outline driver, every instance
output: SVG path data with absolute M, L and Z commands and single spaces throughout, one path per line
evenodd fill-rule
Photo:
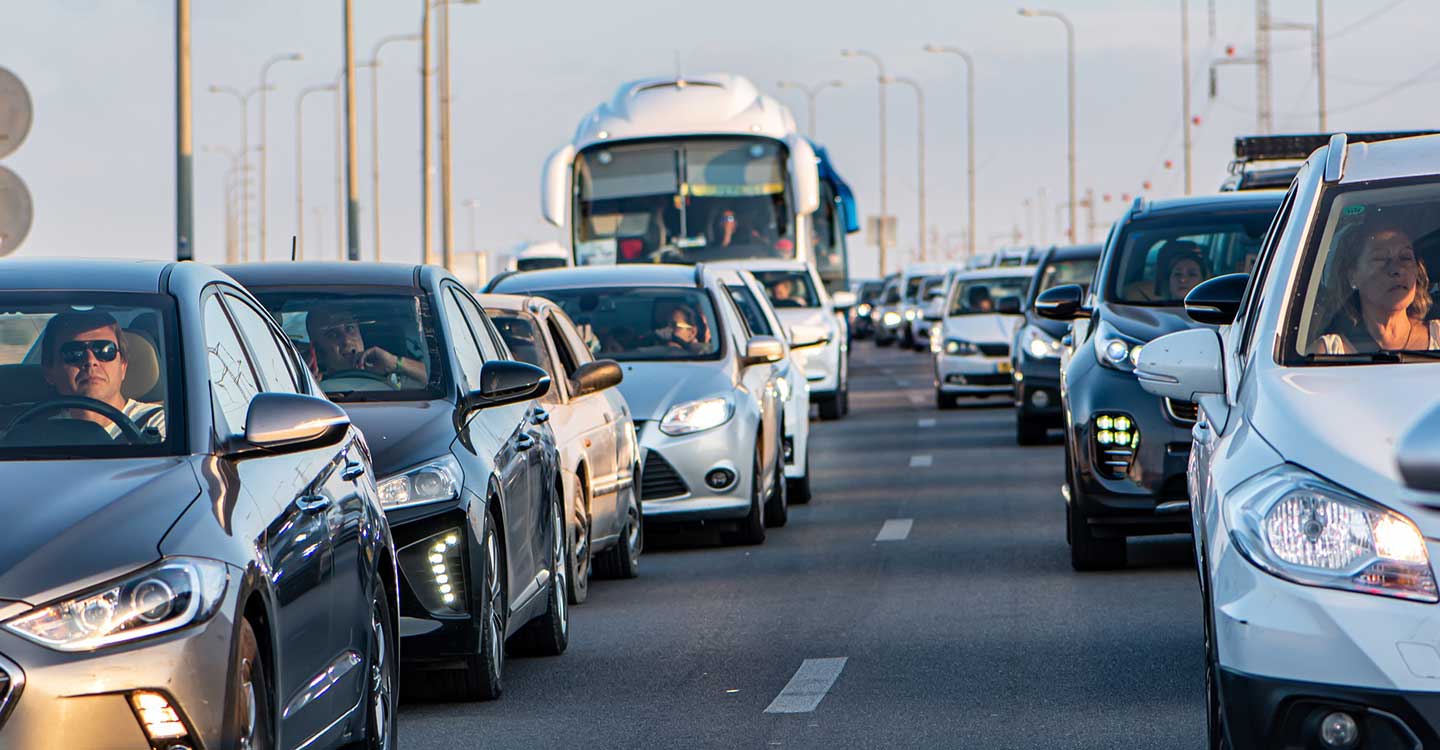
M 771 298 L 776 307 L 794 307 L 803 306 L 803 301 L 796 294 L 796 285 L 794 279 L 787 277 L 780 277 L 770 283 L 769 288 Z
M 700 353 L 708 349 L 710 337 L 708 329 L 690 307 L 682 303 L 676 303 L 666 311 L 661 312 L 656 321 L 655 336 L 662 345 L 670 349 L 682 350 L 689 353 Z
M 359 323 L 351 311 L 342 307 L 323 307 L 310 310 L 306 317 L 306 327 L 314 354 L 319 376 L 322 381 L 346 370 L 359 370 L 384 377 L 398 376 L 422 385 L 429 381 L 425 363 L 403 356 L 398 356 L 378 346 L 367 347 L 361 332 Z
M 165 436 L 165 410 L 162 404 L 141 402 L 123 395 L 122 390 L 128 368 L 125 340 L 117 320 L 106 312 L 64 312 L 51 318 L 44 331 L 41 355 L 44 378 L 62 397 L 84 397 L 104 403 L 124 413 L 142 433 L 152 434 L 163 440 Z M 121 428 L 102 413 L 85 409 L 68 409 L 61 414 L 66 418 L 90 421 L 102 426 L 112 439 L 121 436 Z

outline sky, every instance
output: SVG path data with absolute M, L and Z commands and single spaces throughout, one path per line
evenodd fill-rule
M 743 74 L 790 106 L 806 128 L 804 97 L 775 87 L 777 80 L 845 82 L 820 96 L 816 135 L 856 191 L 862 215 L 879 213 L 877 86 L 873 65 L 838 55 L 841 48 L 863 48 L 883 57 L 891 74 L 918 78 L 927 91 L 927 202 L 935 255 L 959 248 L 965 227 L 964 77 L 959 58 L 922 52 L 927 42 L 969 49 L 976 59 L 977 240 L 982 250 L 1013 242 L 1060 242 L 1066 197 L 1065 36 L 1059 22 L 1017 16 L 1015 5 L 995 0 L 734 0 L 707 4 L 670 0 L 485 0 L 452 8 L 455 247 L 506 253 L 522 242 L 560 239 L 539 216 L 539 175 L 545 156 L 570 138 L 580 118 L 625 81 L 653 75 L 723 71 Z M 173 0 L 1 0 L 0 62 L 29 88 L 37 114 L 29 138 L 0 164 L 20 175 L 32 195 L 36 220 L 18 255 L 166 258 L 175 252 Z M 341 0 L 193 0 L 196 259 L 222 263 L 226 250 L 226 181 L 241 140 L 241 108 L 233 96 L 209 93 L 210 85 L 255 88 L 263 62 L 278 53 L 300 52 L 305 59 L 272 67 L 267 120 L 267 258 L 287 258 L 297 223 L 296 95 L 304 86 L 331 83 L 342 65 Z M 1181 194 L 1180 0 L 1056 0 L 1045 7 L 1067 13 L 1077 30 L 1078 187 L 1098 195 L 1096 238 L 1147 179 L 1156 198 Z M 1440 114 L 1440 17 L 1430 0 L 1371 0 L 1327 3 L 1327 76 L 1331 129 L 1418 129 L 1435 125 Z M 1190 0 L 1193 93 L 1195 190 L 1211 191 L 1223 180 L 1234 136 L 1256 130 L 1254 69 L 1238 65 L 1219 69 L 1217 97 L 1209 96 L 1209 63 L 1233 44 L 1241 57 L 1254 49 L 1254 0 L 1216 0 L 1213 40 L 1205 0 Z M 420 259 L 419 44 L 401 41 L 384 47 L 380 70 L 381 258 Z M 334 99 L 321 93 L 306 100 L 303 135 L 306 258 L 337 258 Z M 889 91 L 889 204 L 898 219 L 899 255 L 913 258 L 918 245 L 917 112 L 908 88 Z M 1316 127 L 1316 83 L 1309 33 L 1283 30 L 1273 34 L 1276 130 L 1313 132 Z M 368 60 L 378 39 L 418 31 L 422 0 L 355 0 L 357 58 Z M 357 77 L 363 256 L 376 257 L 371 187 L 371 70 Z M 1312 23 L 1314 0 L 1270 0 L 1276 20 Z M 874 274 L 876 252 L 864 234 L 851 236 L 852 268 L 860 276 Z M 259 259 L 259 175 L 251 169 L 251 259 Z M 248 108 L 251 147 L 261 142 L 258 96 Z

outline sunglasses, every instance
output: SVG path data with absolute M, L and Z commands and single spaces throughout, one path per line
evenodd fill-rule
M 97 361 L 106 363 L 114 361 L 120 353 L 116 342 L 107 340 L 97 340 L 95 341 L 73 341 L 60 344 L 59 351 L 62 362 L 68 365 L 81 365 L 87 361 L 87 352 L 94 355 Z

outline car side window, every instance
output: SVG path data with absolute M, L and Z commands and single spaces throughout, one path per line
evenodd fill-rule
M 444 290 L 441 294 L 441 302 L 445 312 L 449 342 L 455 353 L 461 372 L 461 378 L 466 384 L 467 390 L 479 381 L 479 375 L 485 361 L 456 298 L 452 290 Z
M 567 378 L 573 378 L 578 367 L 579 363 L 561 328 L 551 316 L 546 323 L 555 346 L 556 354 Z
M 299 393 L 293 362 L 277 341 L 274 333 L 265 316 L 245 301 L 234 295 L 226 293 L 225 302 L 255 361 L 265 392 Z
M 1261 252 L 1251 272 L 1252 276 L 1242 301 L 1240 316 L 1238 323 L 1243 330 L 1235 355 L 1242 360 L 1249 352 L 1262 300 L 1260 291 L 1265 283 L 1270 266 L 1280 239 L 1284 234 L 1287 227 L 1301 177 L 1297 175 L 1274 218 L 1261 247 Z
M 237 333 L 222 306 L 218 295 L 210 295 L 205 299 L 203 316 L 208 368 L 215 418 L 222 428 L 230 433 L 243 432 L 250 402 L 261 389 Z
M 452 288 L 451 292 L 456 298 L 471 328 L 486 361 L 509 359 L 503 339 L 493 326 L 476 301 L 467 293 L 461 290 Z

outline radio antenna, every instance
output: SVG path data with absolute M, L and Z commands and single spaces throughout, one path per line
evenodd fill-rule
M 297 260 L 297 236 L 292 234 L 291 261 L 293 262 Z

